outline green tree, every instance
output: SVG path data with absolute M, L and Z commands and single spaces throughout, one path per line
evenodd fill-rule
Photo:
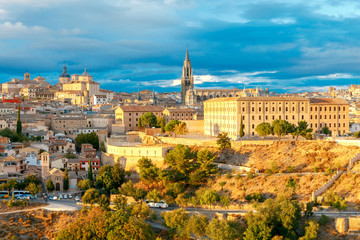
M 244 130 L 243 118 L 241 115 L 240 124 L 239 135 L 241 141 L 244 136 L 245 135 Z
M 189 219 L 187 223 L 186 230 L 189 236 L 194 236 L 199 239 L 203 239 L 204 235 L 205 237 L 206 228 L 208 224 L 208 220 L 206 216 L 204 215 L 192 215 Z
M 99 191 L 93 188 L 89 189 L 88 189 L 82 197 L 82 199 L 83 203 L 87 204 L 91 204 L 91 205 L 97 202 L 98 202 L 99 198 Z
M 55 188 L 54 184 L 50 178 L 47 180 L 46 187 L 49 192 L 51 192 L 55 190 Z
M 135 187 L 130 179 L 128 182 L 123 183 L 119 189 L 119 192 L 124 195 L 133 197 L 135 200 L 136 201 L 143 200 L 146 195 L 147 194 L 145 190 L 136 188 Z
M 155 115 L 151 112 L 147 112 L 143 114 L 142 114 L 139 119 L 141 119 L 138 121 L 140 121 L 142 126 L 149 128 L 156 127 L 157 121 L 157 119 Z
M 265 122 L 258 124 L 255 130 L 259 136 L 262 136 L 262 140 L 264 140 L 266 136 L 270 135 L 271 133 L 272 135 L 272 128 L 270 124 Z
M 175 135 L 174 135 L 176 138 L 176 135 L 182 135 L 186 133 L 187 131 L 186 123 L 185 122 L 181 122 L 177 124 L 176 124 L 174 128 L 174 131 Z
M 163 117 L 162 116 L 160 123 L 161 132 L 164 133 L 166 132 L 165 127 L 166 126 L 165 122 L 165 118 Z
M 127 199 L 126 197 L 122 195 L 118 195 L 117 198 L 116 196 L 113 202 L 115 206 L 115 209 L 118 210 L 125 209 L 127 205 Z
M 109 165 L 105 165 L 101 167 L 98 173 L 98 175 L 96 179 L 97 183 L 97 185 L 103 187 L 109 194 L 111 190 L 118 189 L 125 181 L 125 170 L 121 167 L 119 163 L 115 163 L 113 166 Z
M 84 180 L 80 180 L 77 185 L 79 189 L 83 190 L 84 191 L 88 190 L 88 189 L 92 188 L 93 184 L 92 184 L 90 179 L 86 179 Z
M 231 144 L 230 140 L 231 140 L 228 136 L 228 134 L 224 132 L 223 132 L 219 134 L 218 133 L 217 140 L 217 145 L 219 146 L 219 150 L 229 149 L 231 148 Z
M 85 133 L 78 134 L 76 138 L 75 139 L 75 147 L 77 152 L 80 152 L 81 150 L 81 145 L 84 143 L 92 144 L 95 149 L 98 150 L 99 150 L 99 139 L 98 135 L 94 132 L 90 133 L 83 134 Z
M 316 240 L 318 237 L 319 224 L 313 221 L 309 221 L 306 226 L 305 229 L 305 235 L 302 237 L 298 239 L 300 240 Z
M 186 230 L 187 224 L 188 226 L 189 214 L 183 209 L 177 209 L 175 210 L 162 213 L 162 217 L 164 218 L 165 222 L 165 224 L 169 229 L 170 234 L 174 236 L 183 237 L 188 237 L 188 233 Z
M 152 189 L 154 190 L 149 191 L 147 195 L 147 199 L 150 200 L 154 200 L 154 202 L 158 202 L 160 201 L 162 197 L 160 192 L 156 189 Z
M 169 165 L 175 172 L 174 171 L 175 176 L 172 177 L 174 177 L 174 181 L 187 179 L 190 171 L 192 170 L 193 166 L 192 161 L 193 163 L 194 154 L 192 153 L 190 148 L 184 145 L 176 145 L 174 149 L 168 152 L 165 157 L 165 163 Z
M 167 184 L 166 189 L 166 195 L 172 197 L 173 199 L 177 199 L 175 198 L 180 194 L 184 192 L 184 189 L 183 184 L 177 182 L 175 183 L 171 183 Z
M 285 120 L 274 120 L 272 123 L 272 125 L 273 133 L 278 136 L 278 140 L 280 141 L 282 136 L 286 135 L 292 132 L 293 128 L 292 124 L 291 124 Z
M 31 195 L 35 196 L 37 194 L 41 192 L 41 188 L 40 185 L 36 185 L 35 183 L 31 182 L 25 189 L 25 190 L 30 192 Z
M 299 136 L 306 138 L 306 135 L 310 133 L 311 135 L 312 129 L 310 128 L 308 128 L 308 124 L 307 122 L 302 120 L 303 121 L 298 122 L 298 126 L 294 126 L 294 131 L 291 133 L 293 137 L 295 137 L 297 142 Z
M 171 136 L 173 134 L 175 130 L 175 126 L 181 122 L 178 120 L 172 120 L 166 124 L 165 129 L 166 131 L 170 133 Z
M 89 159 L 89 163 L 88 166 L 89 164 L 88 171 L 88 178 L 91 184 L 92 187 L 94 183 L 92 169 L 91 159 Z
M 20 105 L 18 105 L 17 120 L 16 128 L 16 132 L 18 135 L 22 135 L 22 125 L 20 115 Z
M 104 141 L 101 141 L 100 146 L 100 151 L 101 151 L 105 153 L 106 153 L 106 149 Z
M 32 174 L 27 176 L 26 176 L 24 180 L 25 187 L 26 186 L 27 186 L 31 183 L 35 183 L 36 185 L 40 185 L 41 183 L 40 179 L 36 176 Z
M 99 198 L 98 203 L 99 201 L 99 206 L 105 210 L 109 210 L 110 201 L 108 197 L 104 194 L 102 194 Z
M 146 204 L 147 203 L 142 201 L 142 202 L 135 203 L 131 204 L 129 209 L 131 210 L 131 215 L 132 215 L 138 218 L 145 219 L 149 217 L 150 215 L 150 207 Z
M 10 190 L 19 188 L 18 187 L 18 183 L 15 179 L 11 179 L 7 181 L 8 189 Z
M 266 225 L 265 221 L 260 221 L 253 223 L 248 226 L 244 234 L 244 240 L 266 240 L 270 240 L 272 235 L 272 229 L 268 226 Z
M 67 167 L 66 165 L 64 175 L 63 186 L 63 188 L 66 192 L 69 188 L 69 179 Z
M 330 134 L 331 132 L 327 126 L 324 126 L 322 129 L 322 133 L 326 135 L 326 136 Z
M 338 194 L 332 190 L 330 190 L 326 192 L 325 197 L 326 204 L 334 208 L 340 210 L 338 211 L 344 210 L 348 207 L 346 202 L 345 199 Z
M 220 201 L 222 206 L 226 209 L 229 205 L 231 202 L 231 200 L 229 196 L 227 195 L 224 195 L 220 196 Z
M 200 203 L 203 205 L 209 205 L 211 210 L 211 206 L 214 204 L 218 201 L 219 201 L 219 196 L 217 192 L 213 190 L 207 189 L 203 191 L 200 197 Z
M 243 231 L 242 227 L 236 222 L 233 222 L 225 220 L 219 220 L 215 218 L 213 218 L 209 223 L 206 229 L 206 234 L 210 239 L 215 240 L 230 240 L 241 239 Z
M 154 183 L 154 182 L 158 181 L 159 175 L 159 168 L 158 168 L 153 164 L 151 160 L 145 157 L 142 157 L 138 162 L 138 164 L 140 180 L 148 184 Z

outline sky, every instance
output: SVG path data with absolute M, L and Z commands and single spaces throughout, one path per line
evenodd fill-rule
M 352 84 L 360 84 L 360 2 L 347 0 L 314 0 L 310 1 L 292 0 L 224 0 L 220 1 L 206 0 L 73 0 L 0 0 L 0 83 L 6 82 L 14 78 L 23 78 L 23 74 L 27 69 L 33 78 L 41 74 L 51 85 L 56 83 L 65 63 L 70 74 L 81 74 L 86 66 L 88 71 L 103 89 L 131 92 L 146 89 L 154 89 L 159 92 L 180 91 L 180 79 L 187 45 L 195 77 L 195 88 L 265 88 L 279 92 L 326 91 L 328 87 L 345 88 Z

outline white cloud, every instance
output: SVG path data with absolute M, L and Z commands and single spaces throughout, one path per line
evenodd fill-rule
M 282 25 L 285 24 L 293 24 L 297 21 L 295 19 L 291 18 L 274 18 L 270 20 L 272 21 L 270 22 L 274 22 L 273 23 Z
M 23 35 L 28 37 L 36 35 L 40 33 L 43 33 L 47 31 L 47 29 L 43 27 L 39 26 L 34 26 L 30 27 L 26 26 L 21 22 L 17 22 L 13 23 L 9 21 L 7 21 L 3 23 L 0 23 L 0 38 L 12 38 L 19 37 Z

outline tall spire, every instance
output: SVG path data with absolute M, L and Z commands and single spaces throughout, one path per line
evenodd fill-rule
M 187 47 L 185 60 L 187 61 L 191 60 L 189 58 L 188 47 Z

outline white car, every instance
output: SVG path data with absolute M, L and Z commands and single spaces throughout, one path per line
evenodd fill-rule
M 81 200 L 82 199 L 78 196 L 75 196 L 75 200 L 76 202 L 80 202 Z
M 72 199 L 72 195 L 70 194 L 68 194 L 68 198 L 71 199 Z
M 65 193 L 63 196 L 63 199 L 67 199 L 67 195 Z
M 53 196 L 52 199 L 53 200 L 58 200 L 58 197 L 57 196 Z
M 152 208 L 168 208 L 168 204 L 163 200 L 162 200 L 158 202 L 154 202 L 154 200 L 148 201 L 150 200 L 146 200 L 147 205 Z

